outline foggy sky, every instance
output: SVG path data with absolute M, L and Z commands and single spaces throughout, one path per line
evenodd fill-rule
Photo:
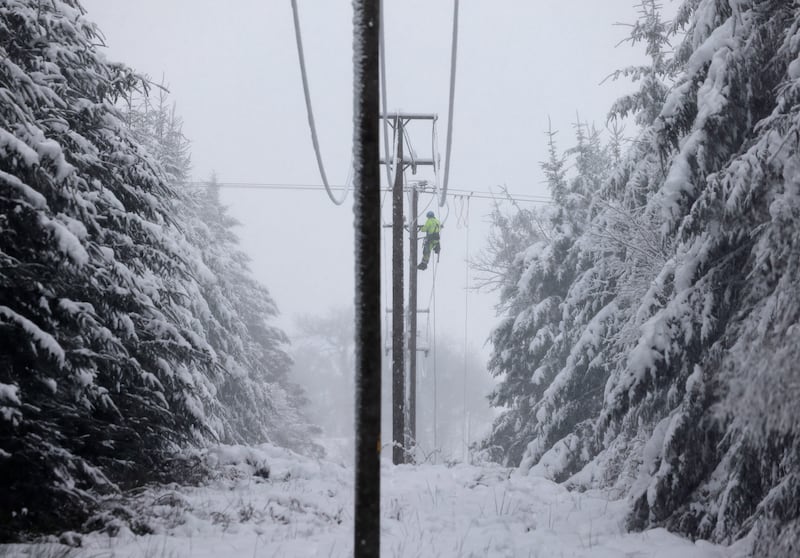
M 320 184 L 306 119 L 289 0 L 235 0 L 224 3 L 206 0 L 83 0 L 84 6 L 106 35 L 109 59 L 122 61 L 160 82 L 163 74 L 192 145 L 193 177 L 205 180 L 213 170 L 220 181 Z M 627 83 L 598 83 L 615 69 L 644 58 L 638 49 L 616 45 L 628 30 L 613 23 L 635 21 L 634 0 L 491 0 L 466 0 L 460 6 L 459 50 L 450 187 L 484 191 L 505 184 L 514 193 L 547 194 L 537 162 L 546 159 L 545 131 L 550 116 L 563 149 L 573 144 L 571 124 L 577 113 L 602 127 L 612 101 L 634 87 Z M 325 312 L 329 307 L 349 304 L 353 298 L 352 198 L 336 208 L 323 192 L 223 190 L 223 200 L 242 224 L 238 231 L 256 276 L 269 288 L 284 316 L 281 324 L 290 329 L 295 315 Z M 452 2 L 424 0 L 385 0 L 389 111 L 438 112 L 440 149 L 443 157 L 447 110 Z M 329 180 L 343 183 L 349 166 L 352 130 L 351 3 L 344 0 L 303 0 L 299 2 L 306 58 L 318 131 Z M 490 202 L 472 200 L 469 229 L 457 227 L 453 209 L 442 233 L 442 258 L 436 279 L 437 334 L 459 339 L 464 336 L 466 241 L 469 234 L 470 259 L 482 248 Z M 482 347 L 493 323 L 497 293 L 469 295 L 469 339 Z M 420 158 L 430 156 L 430 132 L 421 126 L 411 135 Z M 430 297 L 431 269 L 420 276 L 420 305 Z M 390 222 L 390 201 L 384 209 L 384 220 Z

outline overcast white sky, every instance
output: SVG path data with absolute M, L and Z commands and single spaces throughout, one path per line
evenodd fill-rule
M 203 180 L 214 170 L 221 181 L 320 184 L 306 119 L 289 0 L 82 0 L 85 7 L 106 35 L 109 59 L 122 61 L 157 80 L 164 76 L 193 145 L 193 176 Z M 635 21 L 634 0 L 464 0 L 462 4 L 450 187 L 486 191 L 503 183 L 514 193 L 546 194 L 538 164 L 546 155 L 544 132 L 550 116 L 564 148 L 572 145 L 571 125 L 576 115 L 603 126 L 608 107 L 619 95 L 632 89 L 631 84 L 599 82 L 613 70 L 642 58 L 642 53 L 627 46 L 614 47 L 628 32 L 613 23 Z M 222 197 L 242 224 L 239 233 L 256 275 L 270 289 L 284 315 L 287 328 L 298 314 L 323 313 L 330 307 L 350 304 L 353 298 L 352 201 L 336 208 L 322 192 L 287 193 L 271 191 L 225 190 Z M 443 153 L 447 111 L 452 1 L 439 0 L 385 0 L 389 109 L 440 113 L 440 147 Z M 349 166 L 352 133 L 351 6 L 348 0 L 300 0 L 301 22 L 318 131 L 330 180 L 343 183 Z M 490 203 L 473 200 L 469 230 L 457 227 L 454 211 L 443 232 L 443 252 L 437 280 L 438 336 L 464 337 L 466 244 L 469 233 L 470 259 L 482 248 Z M 472 343 L 482 346 L 490 331 L 496 294 L 470 294 L 469 336 Z M 412 136 L 419 156 L 429 156 L 430 137 L 422 127 Z M 420 304 L 429 297 L 431 270 L 420 278 Z M 390 206 L 383 211 L 388 223 Z

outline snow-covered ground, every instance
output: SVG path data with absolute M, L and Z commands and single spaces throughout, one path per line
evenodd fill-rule
M 495 466 L 441 465 L 393 466 L 385 462 L 382 473 L 382 555 L 390 557 L 515 557 L 738 558 L 746 556 L 745 544 L 725 548 L 700 541 L 693 543 L 660 529 L 628 534 L 623 528 L 626 503 L 596 492 L 574 493 L 545 479 L 518 475 L 511 470 Z M 306 459 L 286 450 L 267 445 L 256 448 L 219 447 L 204 456 L 220 473 L 219 478 L 203 487 L 167 487 L 143 492 L 127 504 L 141 514 L 140 522 L 156 532 L 137 536 L 124 527 L 113 537 L 99 533 L 83 537 L 82 546 L 68 556 L 99 557 L 335 557 L 352 555 L 353 501 L 353 470 L 329 462 Z M 0 547 L 0 556 L 59 556 L 64 547 L 39 545 Z

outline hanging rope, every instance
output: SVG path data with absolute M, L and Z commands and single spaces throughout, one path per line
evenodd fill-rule
M 434 464 L 436 463 L 436 457 L 439 448 L 438 443 L 438 386 L 437 363 L 436 328 L 436 300 L 435 291 L 438 262 L 432 260 L 433 266 L 432 290 L 433 316 L 433 341 L 432 345 L 433 361 L 433 428 Z
M 383 210 L 386 199 L 388 195 L 388 191 L 383 194 L 381 202 L 381 236 L 383 245 L 382 260 L 384 269 L 383 278 L 384 308 L 388 310 L 389 306 L 388 295 L 389 291 L 388 284 L 388 278 L 390 275 L 389 264 L 387 255 L 390 253 L 387 248 L 386 229 L 383 217 Z M 388 326 L 388 321 L 386 334 L 389 335 Z
M 446 212 L 445 216 L 441 219 L 440 219 L 442 227 L 443 229 L 446 224 L 447 220 L 449 219 L 450 213 L 450 205 L 448 200 L 445 205 Z
M 457 195 L 453 197 L 453 204 L 455 208 L 456 220 L 456 228 L 459 229 L 463 228 L 467 226 L 465 220 L 465 213 L 467 196 Z
M 347 197 L 350 189 L 350 180 L 345 184 L 345 188 L 341 198 L 336 198 L 328 182 L 321 155 L 316 129 L 307 77 L 299 18 L 299 11 L 297 5 L 297 0 L 291 0 L 293 15 L 296 40 L 306 106 L 309 125 L 311 131 L 312 141 L 321 178 L 326 191 L 332 202 L 336 205 L 342 205 Z
M 452 196 L 451 198 L 456 220 L 456 228 L 457 230 L 461 228 L 462 218 L 461 214 L 463 210 L 463 200 L 461 196 Z
M 441 198 L 439 202 L 440 207 L 444 206 L 446 199 L 449 175 L 449 171 L 451 155 L 454 100 L 457 54 L 458 24 L 459 0 L 455 0 L 454 6 L 451 58 L 448 121 L 446 142 L 444 178 L 443 182 Z
M 463 460 L 467 462 L 467 455 L 469 444 L 467 422 L 467 351 L 468 335 L 469 313 L 469 211 L 469 196 L 466 201 L 465 230 L 466 241 L 465 254 L 465 299 L 464 306 L 465 310 L 464 319 L 464 336 L 463 359 L 463 405 L 462 409 L 463 447 Z

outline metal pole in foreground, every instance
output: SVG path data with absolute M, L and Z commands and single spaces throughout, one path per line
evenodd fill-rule
M 381 231 L 380 215 L 379 82 L 379 0 L 353 0 L 354 16 L 353 58 L 354 62 L 354 135 L 353 139 L 355 239 L 356 382 L 356 434 L 354 536 L 354 554 L 356 558 L 378 557 L 380 553 L 380 449 L 381 391 L 380 235 Z

